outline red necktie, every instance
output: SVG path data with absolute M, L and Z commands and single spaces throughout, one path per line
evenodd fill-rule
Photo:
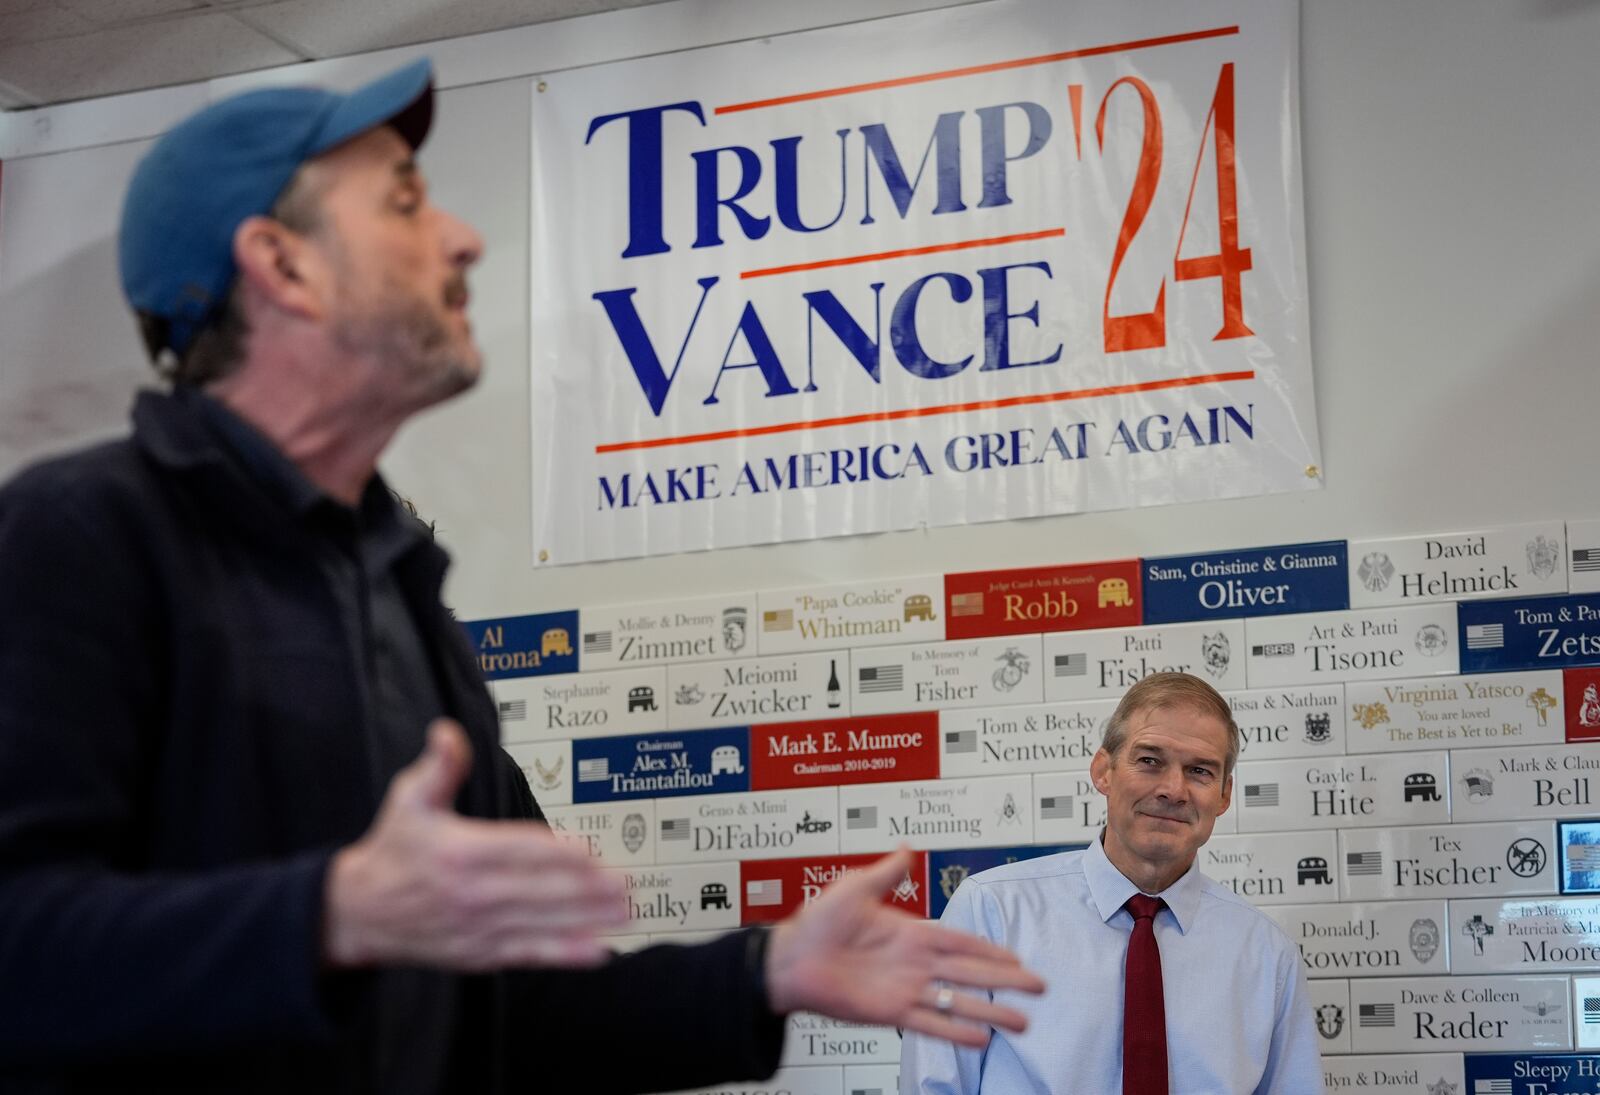
M 1125 961 L 1125 992 L 1123 1026 L 1123 1095 L 1168 1095 L 1168 1063 L 1161 961 L 1153 926 L 1154 917 L 1166 903 L 1160 898 L 1137 894 L 1128 899 L 1125 906 L 1135 919 Z

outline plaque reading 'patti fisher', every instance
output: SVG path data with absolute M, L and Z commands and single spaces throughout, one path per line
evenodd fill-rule
M 1141 679 L 1157 672 L 1182 672 L 1197 676 L 1221 690 L 1241 689 L 1245 685 L 1244 630 L 1241 620 L 1228 620 L 1205 623 L 1185 623 L 1150 627 L 1064 632 L 1044 636 L 1043 652 L 1047 670 L 1045 678 L 1045 699 L 1056 701 L 1118 698 Z

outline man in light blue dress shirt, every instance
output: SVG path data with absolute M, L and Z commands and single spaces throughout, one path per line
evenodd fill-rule
M 1297 948 L 1274 923 L 1237 895 L 1201 874 L 1195 857 L 1230 800 L 1239 735 L 1226 701 L 1205 682 L 1185 674 L 1165 673 L 1147 677 L 1128 691 L 1108 725 L 1105 742 L 1091 762 L 1091 779 L 1107 800 L 1107 826 L 1087 850 L 1018 862 L 971 876 L 958 889 L 942 918 L 944 925 L 983 936 L 1012 950 L 1049 982 L 1043 997 L 993 996 L 1029 1016 L 1026 1033 L 995 1032 L 985 1049 L 960 1048 L 909 1033 L 903 1042 L 900 1095 L 1022 1095 L 1136 1095 L 1123 1089 L 1124 964 L 1134 920 L 1124 904 L 1138 892 L 1158 896 L 1166 902 L 1153 921 L 1161 968 L 1168 1064 L 1167 1095 L 1318 1095 L 1323 1080 L 1313 1014 Z

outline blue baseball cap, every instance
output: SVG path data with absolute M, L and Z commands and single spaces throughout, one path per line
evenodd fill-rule
M 253 90 L 211 104 L 165 133 L 137 165 L 125 198 L 119 234 L 119 265 L 125 296 L 148 330 L 153 324 L 160 334 L 149 342 L 152 355 L 166 347 L 181 355 L 226 300 L 237 274 L 232 254 L 234 231 L 248 217 L 268 214 L 301 165 L 345 141 L 388 123 L 415 149 L 424 141 L 433 117 L 432 63 L 422 58 L 347 94 L 305 86 Z

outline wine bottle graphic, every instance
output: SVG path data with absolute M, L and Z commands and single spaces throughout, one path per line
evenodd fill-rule
M 841 690 L 836 668 L 836 660 L 830 658 L 830 675 L 827 687 L 827 707 L 834 710 L 840 706 L 841 698 Z

